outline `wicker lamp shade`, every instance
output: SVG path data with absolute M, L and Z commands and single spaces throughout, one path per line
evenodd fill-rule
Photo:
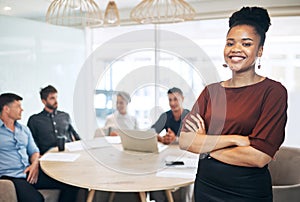
M 92 0 L 54 0 L 50 5 L 47 11 L 46 17 L 46 21 L 51 24 L 66 26 L 79 27 L 93 26 L 97 26 L 103 24 L 103 20 L 102 13 L 97 4 Z
M 120 21 L 119 12 L 116 4 L 115 1 L 109 1 L 109 2 L 106 8 L 104 16 L 104 23 L 107 25 L 119 25 L 120 23 Z
M 188 20 L 192 20 L 195 16 L 196 13 L 194 9 L 187 3 L 183 0 L 144 0 L 135 7 L 133 9 L 130 14 L 131 19 L 140 23 L 166 23 L 179 22 Z

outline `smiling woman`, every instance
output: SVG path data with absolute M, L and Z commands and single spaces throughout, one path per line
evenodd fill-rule
M 257 74 L 255 68 L 256 58 L 261 56 L 265 39 L 265 32 L 269 29 L 270 21 L 267 10 L 260 7 L 244 7 L 231 16 L 229 22 L 229 29 L 224 50 L 224 58 L 232 72 L 232 78 L 225 81 L 211 84 L 205 87 L 188 115 L 183 122 L 183 127 L 179 141 L 181 148 L 196 153 L 210 153 L 199 161 L 194 190 L 195 194 L 195 201 L 221 201 L 225 198 L 229 201 L 242 201 L 246 202 L 257 201 L 272 202 L 272 190 L 271 179 L 268 168 L 268 164 L 283 142 L 285 135 L 285 127 L 287 119 L 287 92 L 284 86 L 278 82 Z
M 234 87 L 243 85 L 247 85 L 260 82 L 265 78 L 255 73 L 255 67 L 256 59 L 261 57 L 263 52 L 263 46 L 265 41 L 266 33 L 271 25 L 269 16 L 267 12 L 260 12 L 260 10 L 254 7 L 249 9 L 243 8 L 241 12 L 237 12 L 232 15 L 229 21 L 230 28 L 227 35 L 226 44 L 224 50 L 224 57 L 225 61 L 228 65 L 232 71 L 233 78 L 224 82 L 223 85 L 226 87 Z M 237 80 L 237 78 L 242 76 L 243 78 L 241 80 Z M 244 15 L 248 15 L 249 17 L 244 17 Z M 240 84 L 235 82 L 242 82 Z M 250 78 L 253 81 L 249 81 Z
M 234 72 L 232 73 L 244 72 L 255 67 L 256 58 L 262 56 L 262 47 L 259 42 L 261 37 L 256 34 L 255 30 L 252 26 L 246 25 L 239 25 L 232 28 L 227 36 L 227 42 L 224 51 L 224 57 L 226 62 L 230 68 Z

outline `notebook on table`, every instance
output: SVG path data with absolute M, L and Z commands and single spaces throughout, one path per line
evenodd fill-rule
M 158 153 L 167 148 L 168 146 L 158 142 L 157 139 L 157 135 L 155 131 L 156 130 L 139 130 L 123 129 L 119 129 L 118 131 L 119 137 L 120 135 L 122 145 L 124 150 L 132 151 L 145 152 L 154 153 Z

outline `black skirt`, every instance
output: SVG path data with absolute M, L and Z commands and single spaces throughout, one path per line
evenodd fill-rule
M 195 198 L 195 202 L 272 202 L 272 188 L 271 177 L 267 166 L 259 168 L 236 166 L 223 163 L 210 157 L 199 160 L 198 169 L 196 177 L 194 190 Z

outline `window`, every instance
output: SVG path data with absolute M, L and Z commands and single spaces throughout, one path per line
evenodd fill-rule
M 108 92 L 115 91 L 119 89 L 123 89 L 124 85 L 139 84 L 129 88 L 132 96 L 132 101 L 130 105 L 129 113 L 138 117 L 142 128 L 150 127 L 160 113 L 169 109 L 167 95 L 167 89 L 176 86 L 182 89 L 185 95 L 185 108 L 190 109 L 205 85 L 214 81 L 219 81 L 228 79 L 231 75 L 230 70 L 222 67 L 223 61 L 223 51 L 228 25 L 227 19 L 220 19 L 216 20 L 211 20 L 195 21 L 173 24 L 133 26 L 125 27 L 103 28 L 92 30 L 93 41 L 92 46 L 94 51 L 106 42 L 127 34 L 131 32 L 147 30 L 152 30 L 153 39 L 145 42 L 145 44 L 150 44 L 151 48 L 146 45 L 145 48 L 129 48 L 129 51 L 122 55 L 115 58 L 111 57 L 111 51 L 108 50 L 109 59 L 105 60 L 106 71 L 99 80 L 95 90 L 104 90 Z M 271 26 L 267 34 L 263 55 L 261 59 L 261 69 L 256 71 L 260 74 L 279 81 L 283 83 L 287 89 L 289 94 L 289 118 L 287 130 L 287 144 L 292 144 L 296 137 L 297 119 L 297 115 L 300 109 L 296 103 L 299 103 L 300 97 L 300 80 L 298 79 L 300 75 L 300 29 L 297 25 L 300 21 L 300 17 L 273 17 Z M 106 105 L 101 104 L 102 109 L 111 108 L 111 112 L 115 110 L 114 98 L 109 92 L 105 101 Z M 141 42 L 135 40 L 135 38 L 128 37 L 124 44 L 111 44 L 112 47 L 118 45 L 120 49 Z M 105 116 L 101 112 L 98 116 L 99 128 L 104 124 Z M 189 56 L 178 54 L 178 49 L 183 49 L 189 53 Z M 196 48 L 183 45 L 188 41 L 197 45 Z M 165 38 L 161 32 L 174 33 L 169 38 Z M 143 79 L 148 79 L 154 81 L 143 83 Z M 164 49 L 165 46 L 172 47 L 168 50 Z M 96 109 L 99 104 L 95 104 Z M 177 34 L 182 37 L 176 37 Z M 143 78 L 141 80 L 138 75 Z

